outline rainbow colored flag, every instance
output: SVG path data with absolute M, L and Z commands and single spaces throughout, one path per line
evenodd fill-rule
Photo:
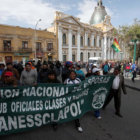
M 116 38 L 115 38 L 113 43 L 111 47 L 116 51 L 114 52 L 120 52 L 121 50 L 118 42 Z

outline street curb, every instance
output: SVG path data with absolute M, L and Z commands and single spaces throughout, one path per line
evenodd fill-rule
M 135 87 L 133 87 L 129 85 L 124 85 L 127 87 L 135 90 L 140 91 L 140 89 Z

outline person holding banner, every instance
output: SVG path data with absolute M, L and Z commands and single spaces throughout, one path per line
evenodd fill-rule
M 99 69 L 95 66 L 92 71 L 94 76 L 100 76 L 100 69 Z M 101 111 L 97 110 L 93 112 L 95 113 L 94 114 L 97 119 L 102 119 L 101 114 L 100 116 L 100 112 Z
M 73 69 L 73 63 L 71 61 L 67 61 L 65 64 L 65 66 L 62 70 L 62 82 L 66 82 L 65 81 L 69 76 L 70 71 Z
M 6 64 L 6 68 L 3 72 L 1 76 L 1 79 L 3 82 L 5 74 L 8 70 L 8 72 L 11 71 L 12 72 L 14 77 L 18 80 L 20 79 L 20 76 L 17 70 L 14 68 L 12 63 L 10 62 Z
M 41 68 L 38 74 L 38 82 L 41 83 L 46 83 L 47 82 L 47 78 L 49 69 L 48 68 L 48 64 L 47 63 L 43 63 L 42 70 Z
M 62 83 L 57 79 L 56 72 L 53 70 L 49 70 L 47 75 L 47 79 L 46 83 Z
M 59 83 L 61 82 L 57 79 L 56 72 L 53 70 L 49 70 L 47 75 L 47 79 L 46 83 Z M 53 121 L 52 126 L 54 131 L 58 130 L 57 129 L 58 124 L 54 122 Z
M 3 78 L 3 82 L 1 83 L 1 87 L 8 87 L 12 86 L 13 87 L 17 87 L 18 83 L 17 79 L 15 78 L 13 73 L 10 71 L 6 71 L 4 74 Z
M 37 73 L 36 69 L 32 69 L 32 65 L 30 63 L 26 63 L 25 66 L 24 72 L 23 70 L 20 78 L 20 83 L 21 85 L 25 85 L 36 86 L 37 84 Z
M 99 69 L 95 66 L 93 66 L 92 72 L 90 69 L 86 75 L 86 77 L 89 77 L 93 75 L 98 76 L 100 75 L 100 69 Z M 97 110 L 93 112 L 95 113 L 94 114 L 97 119 L 101 119 L 102 118 L 100 114 L 100 112 L 101 111 Z
M 124 78 L 123 76 L 118 73 L 120 73 L 120 69 L 119 68 L 115 68 L 114 73 L 115 77 L 113 81 L 112 87 L 110 93 L 107 98 L 103 107 L 104 110 L 105 108 L 109 103 L 114 96 L 114 103 L 116 112 L 114 113 L 119 117 L 124 117 L 120 114 L 121 100 L 121 89 L 122 89 L 124 94 L 127 94 L 126 89 L 124 83 Z
M 69 74 L 69 78 L 67 78 L 64 82 L 64 84 L 78 84 L 82 81 L 78 78 L 77 77 L 76 72 L 73 70 L 71 70 Z M 83 132 L 83 130 L 80 124 L 80 123 L 79 119 L 76 119 L 75 121 L 75 125 L 78 131 L 79 132 Z

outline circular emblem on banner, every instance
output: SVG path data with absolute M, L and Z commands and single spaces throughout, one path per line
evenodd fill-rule
M 93 95 L 92 107 L 95 109 L 97 109 L 97 110 L 102 108 L 104 104 L 106 98 L 107 90 L 106 88 L 100 88 L 94 92 Z

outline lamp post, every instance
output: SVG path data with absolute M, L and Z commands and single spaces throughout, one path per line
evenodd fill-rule
M 134 45 L 134 50 L 133 59 L 133 63 L 135 63 L 136 57 L 136 47 L 139 43 L 140 42 L 136 39 L 132 39 L 134 40 L 131 40 L 130 45 Z
M 36 22 L 35 29 L 34 39 L 34 43 L 35 55 L 34 53 L 35 60 L 36 62 L 36 30 L 38 23 L 42 20 L 40 19 Z

